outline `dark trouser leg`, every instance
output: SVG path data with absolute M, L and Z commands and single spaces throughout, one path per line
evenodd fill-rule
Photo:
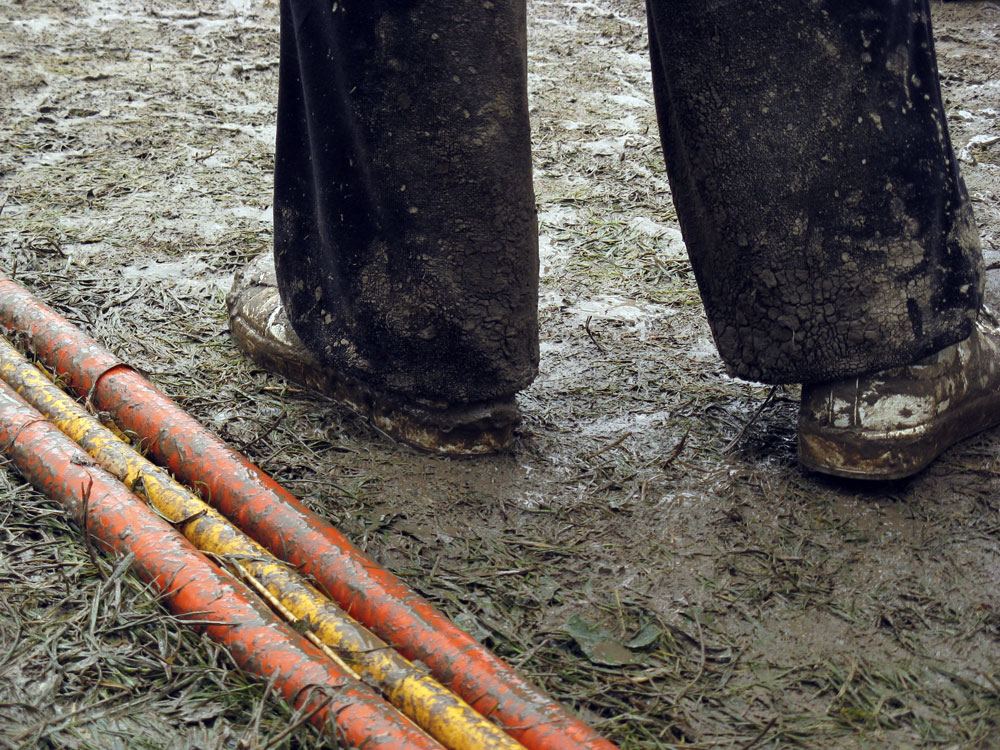
M 282 0 L 282 38 L 275 185 L 275 255 L 279 288 L 293 327 L 313 354 L 336 371 L 408 399 L 456 404 L 508 397 L 531 382 L 537 370 L 537 233 L 531 175 L 526 86 L 525 15 L 524 2 L 386 0 L 356 3 L 309 0 Z
M 832 380 L 912 362 L 968 336 L 982 296 L 982 259 L 970 205 L 949 141 L 933 50 L 927 0 L 826 0 L 810 3 L 755 0 L 710 3 L 675 0 L 648 0 L 652 66 L 660 129 L 674 201 L 719 352 L 734 375 L 769 382 L 806 382 Z

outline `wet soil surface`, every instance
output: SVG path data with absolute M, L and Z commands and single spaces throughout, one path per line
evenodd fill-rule
M 462 461 L 428 457 L 384 441 L 360 418 L 256 368 L 237 353 L 227 332 L 223 297 L 237 268 L 269 247 L 277 52 L 277 4 L 252 0 L 200 3 L 159 0 L 0 0 L 0 266 L 147 375 L 192 414 L 248 456 L 466 628 L 623 747 L 994 747 L 1000 745 L 1000 460 L 1000 430 L 964 442 L 910 481 L 871 485 L 824 479 L 799 469 L 795 455 L 796 388 L 771 389 L 727 378 L 711 341 L 670 201 L 652 106 L 642 4 L 637 0 L 530 4 L 531 89 L 543 280 L 541 375 L 521 399 L 526 422 L 510 456 Z M 0 476 L 0 745 L 7 747 L 315 747 L 320 741 L 308 727 L 283 735 L 291 713 L 234 670 L 224 654 L 171 620 L 122 564 L 91 559 L 69 520 L 9 471 Z M 1000 7 L 994 2 L 933 3 L 949 124 L 980 223 L 993 301 L 1000 292 Z

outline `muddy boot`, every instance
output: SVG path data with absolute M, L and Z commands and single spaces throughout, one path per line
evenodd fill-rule
M 887 480 L 905 477 L 920 471 L 954 443 L 1000 423 L 1000 328 L 996 317 L 984 308 L 980 313 L 971 336 L 911 365 L 830 383 L 803 385 L 799 424 L 799 459 L 804 466 L 815 471 L 850 478 Z
M 359 381 L 345 377 L 317 361 L 292 329 L 279 297 L 272 254 L 266 253 L 253 260 L 237 277 L 227 299 L 230 329 L 240 349 L 257 364 L 311 390 L 324 394 L 366 418 L 376 429 L 394 439 L 430 452 L 446 455 L 481 455 L 503 450 L 510 445 L 520 414 L 513 396 L 490 401 L 452 406 L 442 403 L 407 401 L 397 394 L 378 392 Z

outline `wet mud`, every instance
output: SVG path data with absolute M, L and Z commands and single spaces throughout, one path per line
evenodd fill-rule
M 992 747 L 1000 742 L 1000 431 L 989 431 L 956 447 L 914 479 L 886 484 L 847 483 L 805 473 L 795 462 L 796 387 L 769 388 L 729 378 L 715 351 L 672 209 L 653 113 L 642 2 L 529 2 L 529 89 L 540 240 L 540 376 L 519 398 L 526 418 L 511 454 L 490 459 L 446 460 L 387 443 L 358 416 L 260 370 L 239 355 L 227 331 L 224 296 L 236 271 L 269 247 L 278 44 L 277 3 L 237 0 L 215 3 L 40 0 L 0 4 L 0 267 L 104 344 L 457 622 L 623 748 L 721 748 Z M 8 468 L 0 477 L 0 722 L 3 747 L 210 748 L 317 746 L 308 726 L 282 736 L 294 717 L 212 646 L 187 633 L 116 561 L 92 560 L 74 526 Z M 932 3 L 947 117 L 985 249 L 988 302 L 1000 303 L 1000 12 L 994 1 Z

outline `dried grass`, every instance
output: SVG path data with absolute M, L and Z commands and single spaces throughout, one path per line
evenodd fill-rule
M 237 354 L 226 332 L 223 297 L 233 271 L 269 245 L 270 148 L 265 140 L 273 117 L 277 28 L 274 4 L 232 3 L 202 8 L 156 0 L 142 5 L 51 1 L 3 7 L 0 124 L 9 145 L 0 155 L 0 265 L 140 369 L 200 420 L 246 453 L 378 559 L 626 750 L 673 748 L 990 747 L 999 742 L 1000 532 L 995 433 L 968 441 L 913 481 L 870 487 L 805 476 L 794 464 L 796 389 L 779 390 L 754 421 L 770 389 L 726 379 L 712 349 L 689 266 L 654 225 L 676 230 L 650 109 L 609 109 L 608 94 L 649 98 L 640 2 L 531 3 L 536 176 L 543 239 L 542 374 L 521 400 L 528 419 L 513 456 L 449 462 L 383 443 L 360 419 L 256 369 Z M 320 744 L 312 728 L 282 733 L 294 720 L 288 709 L 235 670 L 226 655 L 170 617 L 121 560 L 91 559 L 75 527 L 10 473 L 0 475 L 0 747 L 77 748 L 298 748 Z M 934 7 L 958 57 L 941 59 L 960 108 L 999 107 L 989 53 L 977 40 L 999 29 L 985 2 Z M 996 149 L 965 168 L 988 240 L 998 234 Z

